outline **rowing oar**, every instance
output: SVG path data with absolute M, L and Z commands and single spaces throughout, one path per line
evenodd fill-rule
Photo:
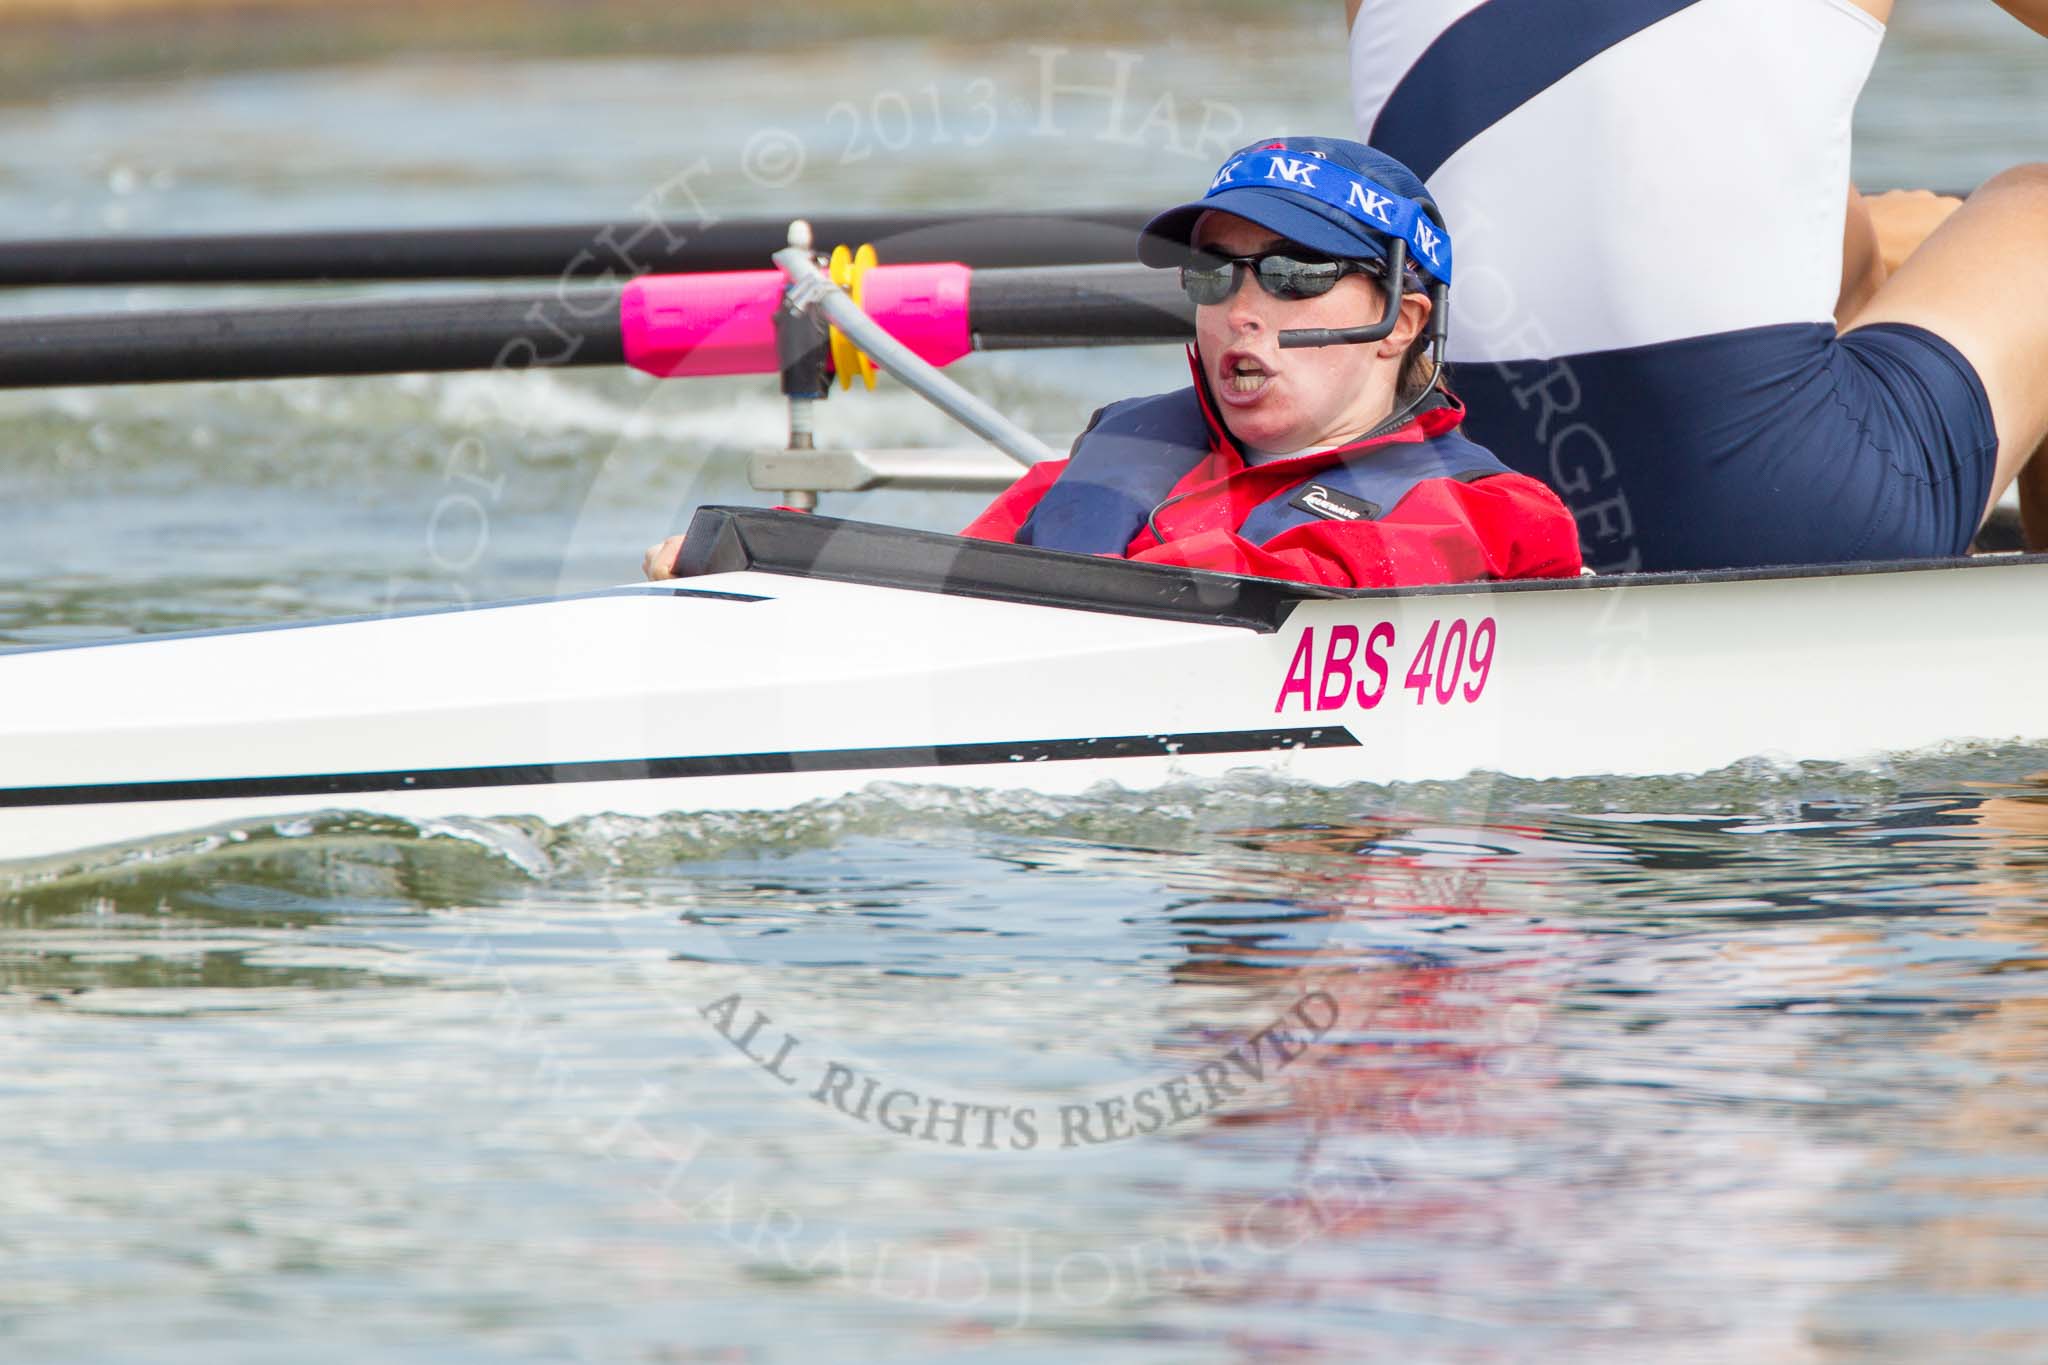
M 0 286 L 268 283 L 543 278 L 588 284 L 652 274 L 749 270 L 784 245 L 789 216 L 690 222 L 643 218 L 607 223 L 498 227 L 413 228 L 280 233 L 0 240 Z M 961 209 L 914 213 L 811 217 L 817 243 L 872 242 L 891 261 L 955 261 L 984 269 L 1118 262 L 1132 258 L 1135 234 L 1150 215 L 1147 211 L 1100 208 L 1014 214 Z
M 22 286 L 549 278 L 589 284 L 651 274 L 746 270 L 757 266 L 785 244 L 789 216 L 691 223 L 651 219 L 553 226 L 377 230 L 231 235 L 49 239 L 0 242 L 0 285 Z M 818 243 L 875 243 L 885 258 L 898 262 L 955 261 L 985 269 L 1129 261 L 1146 212 L 1119 210 L 1076 210 L 1049 214 L 952 210 L 933 213 L 829 216 L 811 219 Z
M 60 316 L 0 320 L 0 388 L 621 365 L 668 377 L 780 372 L 776 319 L 788 281 L 779 269 L 727 273 L 644 277 L 616 289 L 559 289 L 510 295 L 357 301 L 275 307 Z M 1124 265 L 982 271 L 944 263 L 878 266 L 862 271 L 857 291 L 866 313 L 932 365 L 945 365 L 972 351 L 1184 341 L 1192 336 L 1192 309 L 1171 273 Z

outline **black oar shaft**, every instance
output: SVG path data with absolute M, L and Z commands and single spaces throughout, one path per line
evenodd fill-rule
M 1040 268 L 976 273 L 970 298 L 969 326 L 979 350 L 1150 343 L 1189 340 L 1193 333 L 1193 306 L 1180 289 L 1176 272 L 1123 266 Z
M 0 322 L 0 388 L 373 374 L 624 363 L 616 291 L 586 291 L 477 298 L 327 303 L 298 306 L 46 317 Z
M 0 388 L 251 379 L 624 364 L 618 290 L 593 288 L 498 295 L 28 318 L 0 321 Z M 977 350 L 1178 341 L 1191 336 L 1191 310 L 1169 274 L 1133 266 L 974 272 L 967 323 Z
M 29 286 L 549 278 L 588 283 L 647 274 L 760 269 L 787 240 L 788 218 L 757 217 L 700 223 L 642 220 L 538 227 L 458 228 L 226 235 L 49 239 L 0 242 L 0 285 Z M 1130 260 L 1137 231 L 1148 215 L 1134 210 L 1078 210 L 1067 213 L 949 213 L 830 215 L 810 219 L 820 248 L 873 242 L 887 262 L 956 260 L 981 269 Z
M 314 232 L 0 240 L 0 286 L 357 282 L 387 280 L 548 278 L 587 285 L 636 275 L 758 269 L 786 242 L 788 217 L 765 216 L 696 222 L 635 218 L 615 222 L 509 227 L 413 228 Z M 1100 208 L 1028 213 L 958 210 L 912 213 L 809 216 L 819 246 L 875 244 L 885 262 L 958 261 L 977 268 L 1060 266 L 1129 260 L 1148 211 Z

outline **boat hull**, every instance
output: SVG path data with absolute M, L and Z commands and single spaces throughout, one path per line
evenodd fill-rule
M 1456 779 L 1478 771 L 1532 778 L 1709 771 L 1747 758 L 1853 761 L 1957 741 L 2037 740 L 2046 734 L 2037 681 L 2048 667 L 2048 633 L 2035 626 L 2048 563 L 2018 561 L 1857 572 L 1464 587 L 1291 601 L 1268 623 L 1219 624 L 749 569 L 568 598 L 459 611 L 0 654 L 0 861 L 27 859 L 215 826 L 355 809 L 421 822 L 452 816 L 543 818 L 785 808 L 889 782 L 1066 794 L 1109 782 L 1140 789 L 1248 768 L 1315 784 Z

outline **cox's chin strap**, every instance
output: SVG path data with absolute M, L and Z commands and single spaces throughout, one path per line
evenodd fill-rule
M 1388 251 L 1384 284 L 1384 305 L 1381 317 L 1374 323 L 1339 329 L 1289 329 L 1278 333 L 1278 345 L 1283 349 L 1319 347 L 1377 342 L 1389 336 L 1398 324 L 1408 257 L 1405 242 L 1395 237 Z M 1448 320 L 1448 285 L 1432 277 L 1426 290 L 1433 306 L 1424 333 L 1429 342 L 1432 360 L 1439 369 L 1442 365 Z

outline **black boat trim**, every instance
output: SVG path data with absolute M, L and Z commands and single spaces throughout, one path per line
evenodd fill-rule
M 1071 553 L 780 510 L 711 506 L 698 509 L 689 526 L 676 567 L 677 578 L 749 571 L 1093 612 L 1276 632 L 1302 598 L 1347 596 L 1347 590 Z
M 1343 725 L 1279 729 L 733 754 L 365 772 L 133 782 L 0 789 L 0 809 L 298 796 L 339 797 L 357 794 L 558 785 L 577 783 L 792 774 L 796 773 L 1004 765 L 1101 759 L 1172 757 L 1360 747 L 1360 741 Z
M 750 571 L 1089 611 L 1277 631 L 1302 601 L 1535 593 L 1601 592 L 1718 583 L 1783 582 L 1929 571 L 1981 571 L 2048 564 L 2048 555 L 1999 555 L 1697 571 L 1595 575 L 1572 578 L 1469 582 L 1372 589 L 1341 588 L 1126 561 L 778 510 L 709 505 L 698 510 L 689 529 L 677 568 L 679 577 Z

